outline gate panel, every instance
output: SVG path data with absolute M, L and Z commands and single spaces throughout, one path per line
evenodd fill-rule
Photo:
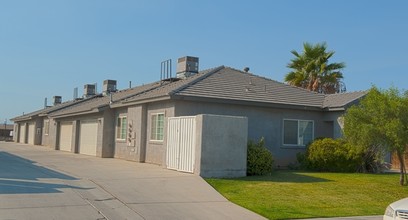
M 180 149 L 180 157 L 178 170 L 180 171 L 189 172 L 193 172 L 194 170 L 194 162 L 195 134 L 195 118 L 181 118 L 180 121 L 180 131 L 179 135 L 180 139 L 179 145 Z
M 168 122 L 167 141 L 167 168 L 185 172 L 194 172 L 194 164 L 195 154 L 194 150 L 195 146 L 195 117 L 176 117 L 172 118 L 169 118 Z
M 167 168 L 176 170 L 178 169 L 179 153 L 179 149 L 178 145 L 179 141 L 179 121 L 174 118 L 169 118 L 168 122 L 167 139 Z

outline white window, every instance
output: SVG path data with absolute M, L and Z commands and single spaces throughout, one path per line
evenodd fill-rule
M 119 116 L 117 120 L 117 127 L 116 138 L 120 140 L 124 140 L 126 139 L 127 131 L 127 117 L 125 116 Z
M 47 120 L 44 120 L 44 135 L 49 135 L 49 126 L 50 122 L 47 118 Z
M 313 140 L 314 122 L 309 120 L 299 120 L 285 119 L 283 125 L 283 144 L 286 145 L 305 146 Z
M 153 114 L 151 117 L 151 131 L 150 140 L 161 141 L 163 140 L 164 134 L 164 114 L 162 113 L 158 113 L 160 114 Z

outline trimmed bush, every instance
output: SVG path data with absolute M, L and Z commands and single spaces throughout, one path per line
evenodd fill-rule
M 251 176 L 252 175 L 263 175 L 271 173 L 273 168 L 273 157 L 270 151 L 265 147 L 265 143 L 264 138 L 261 138 L 259 142 L 255 144 L 252 140 L 248 142 L 247 155 L 247 175 Z
M 343 140 L 326 138 L 316 140 L 309 145 L 305 155 L 298 155 L 298 159 L 301 164 L 305 167 L 309 169 L 321 171 L 338 172 L 356 172 L 358 167 L 361 162 L 361 152 L 359 152 L 349 144 Z

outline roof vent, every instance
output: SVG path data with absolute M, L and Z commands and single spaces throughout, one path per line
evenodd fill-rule
M 95 95 L 96 93 L 96 85 L 94 84 L 88 84 L 84 85 L 84 94 L 83 96 L 84 98 L 88 98 Z
M 62 97 L 60 96 L 53 96 L 53 104 L 54 106 L 62 103 Z
M 107 95 L 111 93 L 112 92 L 116 92 L 117 90 L 117 81 L 115 80 L 104 80 L 103 83 L 103 95 Z
M 185 56 L 187 57 L 182 57 L 178 59 L 177 68 L 177 78 L 185 79 L 186 78 L 199 72 L 199 58 L 197 57 Z

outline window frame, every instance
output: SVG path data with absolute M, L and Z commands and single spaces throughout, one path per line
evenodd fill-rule
M 314 139 L 314 120 L 296 119 L 283 119 L 282 124 L 282 142 L 283 146 L 292 147 L 305 147 L 308 145 L 306 144 L 300 144 L 300 131 L 299 133 L 300 127 L 300 122 L 304 122 L 311 123 L 312 125 L 312 129 L 310 142 L 312 142 Z M 296 144 L 286 144 L 285 141 L 285 121 L 293 121 L 297 122 L 297 137 Z
M 116 124 L 116 140 L 123 141 L 125 141 L 127 137 L 128 126 L 128 122 L 127 117 L 126 115 L 120 115 L 117 117 Z M 123 128 L 123 119 L 126 119 L 126 124 Z
M 160 112 L 158 113 L 152 113 L 150 116 L 150 131 L 149 140 L 151 141 L 158 142 L 162 142 L 164 141 L 164 137 L 165 119 L 165 114 L 164 112 Z M 160 116 L 162 116 L 162 125 L 160 128 L 159 121 L 158 119 L 155 123 L 155 118 L 156 117 L 159 119 Z M 161 135 L 160 134 L 159 130 L 160 132 L 161 130 Z M 152 125 L 155 124 L 155 126 Z M 160 135 L 161 136 L 161 140 L 160 137 Z

